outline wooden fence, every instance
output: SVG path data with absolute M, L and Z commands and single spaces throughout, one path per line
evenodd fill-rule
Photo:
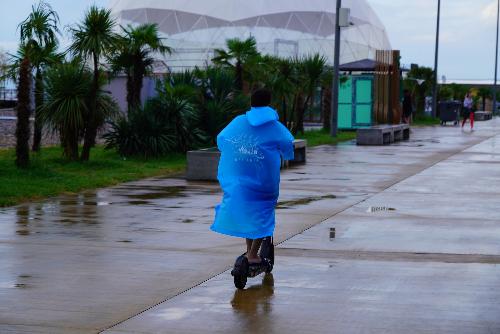
M 374 119 L 376 124 L 399 124 L 401 120 L 400 89 L 400 69 L 399 62 L 400 54 L 399 50 L 376 50 L 376 58 L 377 64 L 375 69 L 374 82 Z

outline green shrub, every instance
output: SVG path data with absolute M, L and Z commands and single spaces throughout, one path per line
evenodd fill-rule
M 121 156 L 142 156 L 147 158 L 165 155 L 175 150 L 176 144 L 175 137 L 171 130 L 170 126 L 151 108 L 146 106 L 144 109 L 138 109 L 130 110 L 127 117 L 123 116 L 111 122 L 111 130 L 103 136 L 105 140 L 107 149 L 115 148 Z

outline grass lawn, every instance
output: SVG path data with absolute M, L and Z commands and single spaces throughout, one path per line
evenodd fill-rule
M 178 173 L 184 170 L 186 163 L 185 156 L 180 154 L 158 159 L 145 160 L 138 158 L 129 158 L 125 160 L 112 150 L 105 150 L 101 147 L 94 148 L 91 152 L 91 158 L 88 163 L 68 162 L 61 158 L 61 149 L 58 147 L 42 148 L 40 153 L 31 155 L 31 168 L 24 170 L 19 170 L 14 166 L 15 154 L 15 149 L 6 149 L 0 150 L 0 207 L 12 205 L 23 201 L 53 196 L 67 192 L 76 192 L 86 189 L 97 188 L 148 177 Z
M 331 137 L 328 131 L 322 129 L 320 130 L 315 130 L 307 131 L 303 134 L 297 135 L 296 138 L 299 139 L 306 139 L 309 147 L 328 144 L 336 144 L 340 142 L 351 140 L 356 138 L 356 131 L 339 131 L 336 137 Z
M 172 175 L 184 171 L 186 164 L 185 154 L 177 154 L 162 158 L 146 160 L 139 158 L 122 158 L 114 150 L 106 150 L 102 147 L 96 147 L 91 152 L 91 159 L 88 163 L 68 162 L 63 159 L 61 148 L 57 147 L 44 147 L 39 154 L 32 154 L 30 168 L 23 170 L 17 169 L 14 164 L 15 156 L 15 149 L 0 149 L 0 207 L 10 206 L 24 201 L 40 199 L 64 193 L 75 193 L 87 189 L 93 189 L 148 177 Z M 335 144 L 339 142 L 354 139 L 356 132 L 340 132 L 336 138 L 332 138 L 327 131 L 319 130 L 313 130 L 296 137 L 308 140 L 308 146 L 314 146 L 326 144 Z
M 439 125 L 440 123 L 440 119 L 425 115 L 416 115 L 413 119 L 413 123 L 412 121 L 411 125 L 416 126 L 426 126 Z

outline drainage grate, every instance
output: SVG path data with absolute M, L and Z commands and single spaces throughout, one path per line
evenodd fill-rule
M 379 212 L 384 211 L 395 211 L 396 209 L 391 207 L 381 206 L 370 206 L 367 211 L 369 213 Z

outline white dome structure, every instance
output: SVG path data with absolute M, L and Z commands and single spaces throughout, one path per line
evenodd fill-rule
M 166 44 L 174 48 L 174 53 L 166 58 L 167 65 L 174 71 L 209 64 L 216 48 L 225 48 L 225 41 L 230 38 L 247 39 L 250 35 L 256 38 L 258 50 L 262 53 L 283 57 L 291 57 L 317 53 L 324 55 L 333 64 L 334 42 L 335 0 L 183 0 L 111 0 L 111 9 L 121 25 L 149 23 L 157 23 L 161 34 L 167 39 Z M 391 49 L 385 28 L 366 0 L 343 0 L 343 7 L 350 8 L 352 26 L 342 28 L 340 62 L 345 63 L 368 58 L 374 58 L 376 49 Z

